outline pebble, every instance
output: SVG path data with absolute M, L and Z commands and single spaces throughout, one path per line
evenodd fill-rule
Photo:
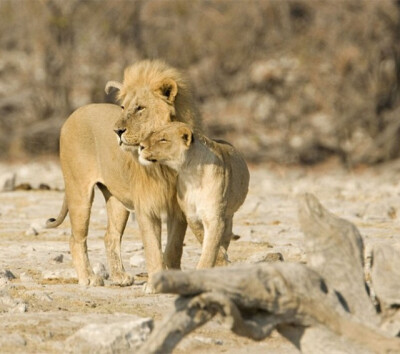
M 6 346 L 10 347 L 11 346 L 22 347 L 27 345 L 27 342 L 24 337 L 17 333 L 12 333 L 2 336 L 0 336 L 0 347 Z
M 67 279 L 76 278 L 76 274 L 75 270 L 71 268 L 70 268 L 65 269 L 47 270 L 46 270 L 42 272 L 42 275 L 43 279 L 59 279 L 59 278 L 63 279 Z
M 33 282 L 34 280 L 30 275 L 24 272 L 20 274 L 20 280 L 23 282 Z
M 255 254 L 248 258 L 247 262 L 251 263 L 274 262 L 279 262 L 284 260 L 282 254 L 279 252 L 269 252 L 271 253 L 267 253 Z
M 32 296 L 36 298 L 42 302 L 52 302 L 53 300 L 53 298 L 47 293 L 42 291 L 32 290 L 31 291 L 27 291 L 25 294 Z
M 16 277 L 10 270 L 6 269 L 2 270 L 0 270 L 0 278 L 6 279 L 9 280 L 16 279 Z
M 26 236 L 35 236 L 39 235 L 39 232 L 33 227 L 29 227 L 29 228 L 25 233 Z
M 15 299 L 11 297 L 8 293 L 2 292 L 4 293 L 0 293 L 0 313 L 3 312 L 18 313 L 22 313 L 26 312 L 28 307 L 26 303 L 20 299 Z
M 133 267 L 141 268 L 145 267 L 145 260 L 144 255 L 140 253 L 136 253 L 136 254 L 129 258 L 129 264 Z
M 104 264 L 100 262 L 98 262 L 93 265 L 93 271 L 96 275 L 100 276 L 104 279 L 108 279 L 109 278 L 109 274 Z
M 53 262 L 56 263 L 61 263 L 63 262 L 63 258 L 64 258 L 63 254 L 61 254 L 57 256 L 52 259 Z

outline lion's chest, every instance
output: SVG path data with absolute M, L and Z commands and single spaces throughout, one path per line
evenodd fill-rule
M 193 175 L 189 178 L 182 179 L 180 175 L 178 179 L 177 190 L 178 202 L 182 210 L 188 219 L 194 222 L 203 220 L 208 218 L 216 213 L 216 210 L 220 204 L 221 189 L 221 185 L 220 181 L 201 178 Z

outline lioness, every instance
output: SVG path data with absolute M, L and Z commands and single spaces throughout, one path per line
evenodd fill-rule
M 168 166 L 177 171 L 178 175 L 177 186 L 177 196 L 178 202 L 186 217 L 188 223 L 196 237 L 202 244 L 202 253 L 197 268 L 205 268 L 215 266 L 220 246 L 226 251 L 231 240 L 233 215 L 243 203 L 247 195 L 249 182 L 249 173 L 246 163 L 240 153 L 239 154 L 231 144 L 221 141 L 213 141 L 199 133 L 195 133 L 191 127 L 183 123 L 175 122 L 169 124 L 153 133 L 140 144 L 139 151 L 139 161 L 144 165 L 154 167 L 156 162 Z
M 57 219 L 48 219 L 47 228 L 55 227 L 62 223 L 69 211 L 72 231 L 70 246 L 73 262 L 77 272 L 79 283 L 86 285 L 103 285 L 103 279 L 94 274 L 89 262 L 87 250 L 87 239 L 89 220 L 95 185 L 99 187 L 105 197 L 108 219 L 105 241 L 106 252 L 112 281 L 123 286 L 133 284 L 133 277 L 125 272 L 121 259 L 120 249 L 122 235 L 124 231 L 130 210 L 135 210 L 144 245 L 147 269 L 150 277 L 156 272 L 166 268 L 179 268 L 186 226 L 186 221 L 176 201 L 176 172 L 164 165 L 157 165 L 147 168 L 139 164 L 137 150 L 140 141 L 156 129 L 172 121 L 183 121 L 196 129 L 200 129 L 200 119 L 187 83 L 179 72 L 160 61 L 143 61 L 125 69 L 123 84 L 113 81 L 106 84 L 106 93 L 113 87 L 119 90 L 120 107 L 112 104 L 93 104 L 85 106 L 72 113 L 62 127 L 60 139 L 60 160 L 65 182 L 65 194 L 63 206 Z M 167 221 L 168 238 L 163 258 L 161 247 L 161 219 L 165 214 Z

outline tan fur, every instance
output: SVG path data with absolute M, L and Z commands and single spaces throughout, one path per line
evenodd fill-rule
M 174 120 L 187 122 L 197 130 L 200 125 L 200 119 L 186 83 L 179 73 L 162 62 L 156 61 L 143 61 L 126 69 L 123 85 L 115 81 L 107 83 L 106 90 L 115 87 L 120 89 L 119 95 L 123 108 L 109 104 L 95 104 L 84 106 L 73 113 L 67 120 L 62 128 L 60 140 L 60 159 L 65 182 L 65 198 L 64 205 L 57 219 L 49 219 L 47 227 L 55 227 L 61 223 L 69 210 L 72 230 L 70 245 L 73 262 L 77 272 L 80 284 L 103 285 L 103 280 L 94 274 L 89 262 L 87 250 L 87 239 L 90 211 L 93 198 L 94 186 L 98 185 L 106 200 L 108 223 L 105 239 L 107 257 L 113 282 L 122 285 L 129 285 L 133 283 L 133 278 L 125 272 L 122 264 L 120 250 L 121 240 L 130 210 L 135 210 L 144 245 L 147 269 L 150 277 L 156 272 L 166 268 L 179 268 L 184 236 L 186 229 L 186 222 L 176 201 L 176 172 L 165 166 L 157 165 L 150 168 L 141 166 L 138 161 L 137 146 L 142 139 L 156 129 Z M 163 258 L 161 248 L 161 219 L 164 214 L 167 218 L 168 238 Z
M 228 248 L 232 235 L 232 223 L 233 215 L 243 203 L 248 192 L 249 178 L 249 172 L 243 157 L 228 143 L 220 141 L 213 141 L 198 133 L 194 133 L 192 128 L 184 123 L 175 122 L 169 124 L 152 134 L 140 144 L 139 153 L 139 161 L 151 169 L 159 163 L 168 166 L 177 171 L 178 175 L 177 189 L 178 203 L 185 214 L 189 225 L 196 236 L 202 244 L 202 253 L 197 268 L 205 268 L 215 266 L 218 257 L 219 262 L 223 254 Z

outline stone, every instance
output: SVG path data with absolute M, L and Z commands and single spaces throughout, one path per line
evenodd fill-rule
M 251 263 L 271 262 L 279 262 L 284 260 L 282 254 L 279 252 L 271 252 L 269 253 L 255 254 L 250 257 L 249 256 L 248 262 Z
M 0 176 L 0 192 L 7 192 L 15 190 L 16 173 L 12 172 L 8 172 L 10 173 L 6 173 Z
M 16 278 L 12 272 L 10 270 L 4 269 L 5 270 L 0 270 L 0 288 L 4 287 L 9 284 L 10 280 L 16 279 Z
M 39 233 L 37 229 L 31 226 L 25 233 L 26 236 L 35 236 L 39 235 Z
M 15 275 L 9 270 L 7 269 L 3 269 L 5 270 L 0 270 L 0 278 L 4 278 L 8 280 L 16 279 Z
M 27 343 L 24 337 L 17 333 L 8 333 L 10 334 L 0 336 L 0 347 L 22 347 L 27 345 Z
M 76 278 L 76 274 L 75 270 L 71 268 L 66 268 L 68 269 L 63 269 L 47 270 L 43 271 L 42 274 L 43 279 L 67 279 Z
M 63 261 L 64 256 L 61 254 L 57 256 L 52 259 L 53 262 L 56 263 L 62 263 Z
M 7 292 L 3 292 L 1 293 L 0 294 L 0 313 L 3 312 L 18 313 L 22 313 L 26 312 L 28 307 L 26 303 L 20 299 L 16 299 L 11 297 Z
M 42 302 L 53 302 L 53 298 L 47 293 L 42 291 L 33 290 L 29 291 L 28 291 L 24 294 L 35 297 L 36 298 Z
M 44 183 L 40 183 L 38 187 L 39 190 L 51 190 L 50 186 L 49 185 Z
M 45 228 L 45 224 L 40 222 L 35 222 L 31 224 L 30 225 L 28 229 L 25 233 L 26 236 L 35 236 L 39 235 L 40 232 Z
M 95 323 L 89 324 L 79 330 L 65 341 L 66 353 L 94 353 L 98 354 L 130 352 L 136 351 L 145 341 L 153 329 L 153 320 L 150 318 L 141 318 L 130 321 L 118 322 L 110 324 L 103 324 Z
M 29 183 L 20 183 L 22 184 L 18 184 L 15 188 L 15 190 L 24 191 L 28 191 L 33 189 L 32 185 Z
M 130 256 L 129 262 L 132 267 L 142 268 L 145 267 L 145 260 L 144 255 L 140 253 L 136 253 L 136 254 L 131 257 Z
M 34 280 L 30 275 L 24 272 L 20 274 L 20 280 L 23 282 L 33 282 Z
M 109 278 L 109 274 L 104 264 L 100 262 L 98 262 L 93 265 L 93 271 L 96 275 L 100 276 L 104 279 L 108 279 Z

